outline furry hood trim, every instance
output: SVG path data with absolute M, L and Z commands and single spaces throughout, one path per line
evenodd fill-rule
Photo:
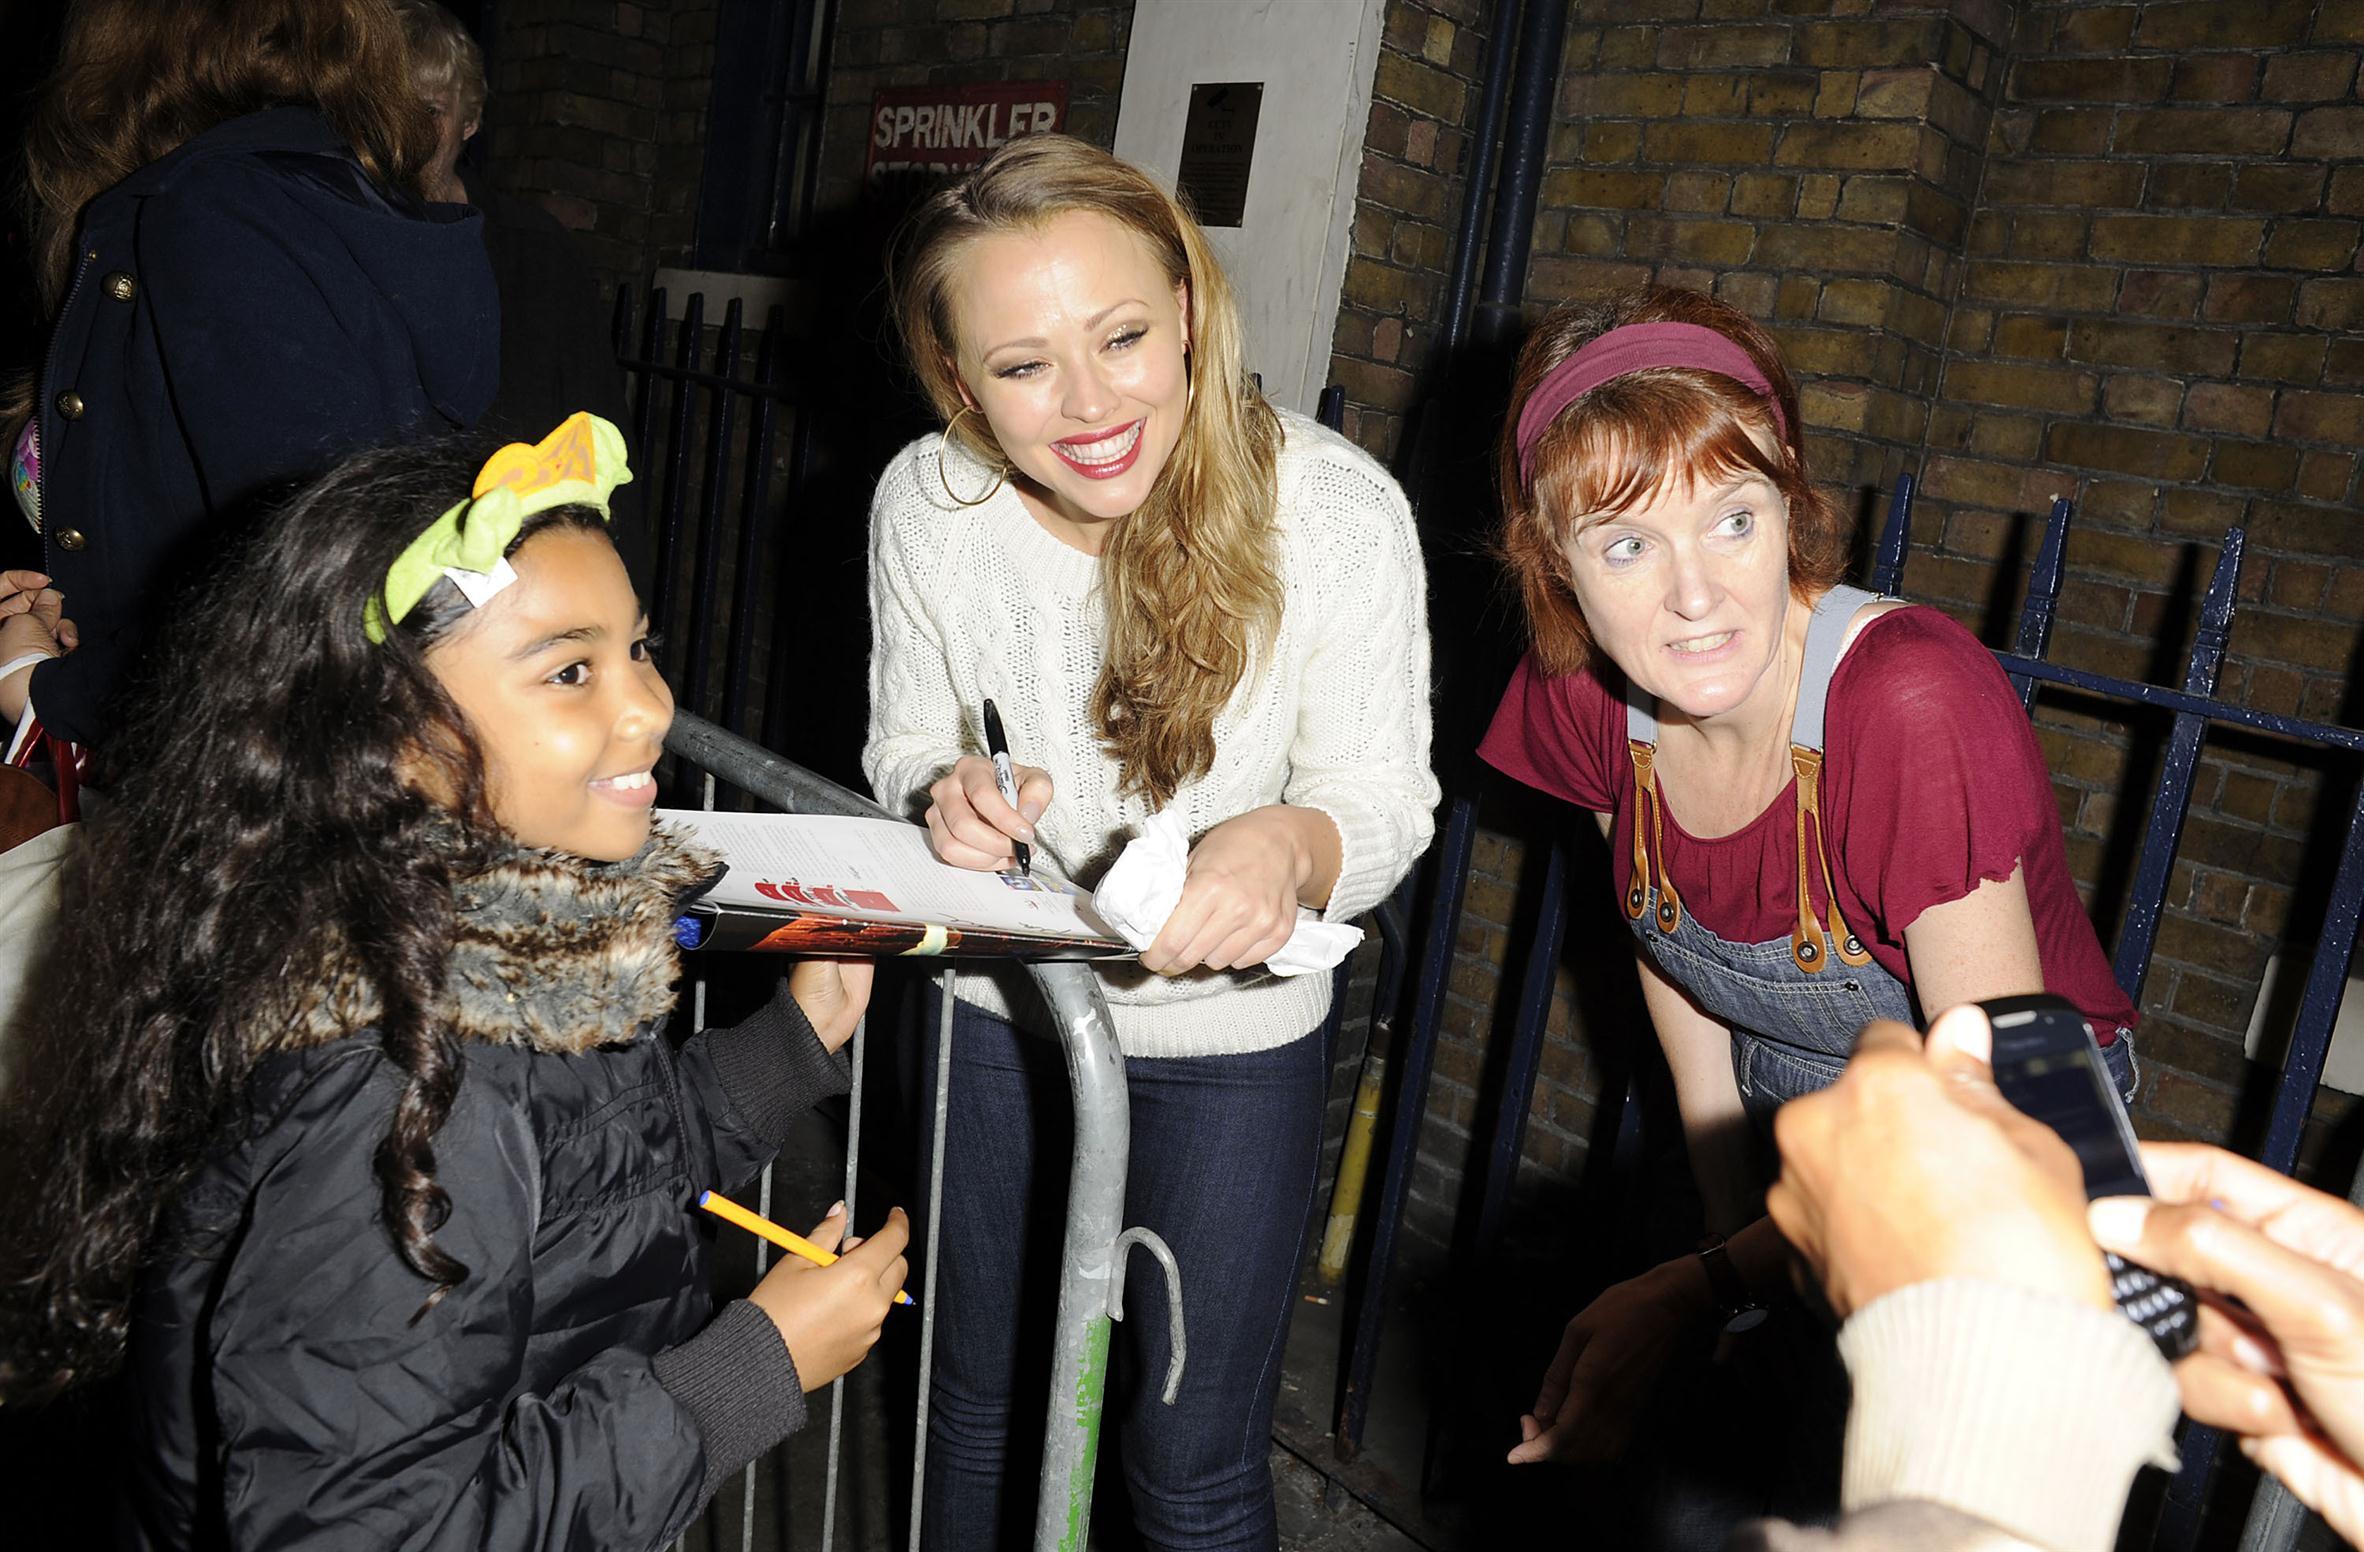
M 513 848 L 455 886 L 456 930 L 437 1021 L 462 1043 L 514 1046 L 552 1054 L 574 1054 L 627 1041 L 671 1012 L 679 963 L 674 927 L 682 906 L 712 885 L 725 871 L 719 857 L 658 827 L 643 850 L 623 862 L 599 863 L 550 851 Z M 376 990 L 349 959 L 296 1012 L 291 1045 L 302 1049 L 324 1045 L 372 1026 L 381 1010 Z

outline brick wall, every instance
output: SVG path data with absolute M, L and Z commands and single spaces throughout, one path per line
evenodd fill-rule
M 2227 524 L 2244 523 L 2250 539 L 2221 695 L 2257 709 L 2355 722 L 2351 665 L 2364 615 L 2364 536 L 2352 511 L 2358 446 L 2364 446 L 2364 279 L 2355 274 L 2364 206 L 2364 110 L 2354 96 L 2364 39 L 2364 5 L 2024 5 L 1965 268 L 1906 587 L 1975 621 L 1992 615 L 1996 567 L 2055 492 L 2079 503 L 2053 657 L 2111 673 L 2180 683 L 2193 606 Z M 2232 1125 L 2243 1087 L 2258 1082 L 2240 1050 L 2258 977 L 2285 934 L 2310 942 L 2318 922 L 2293 919 L 2294 890 L 2321 849 L 2315 762 L 2286 760 L 2272 742 L 2218 738 L 2203 763 L 2145 996 L 2143 1122 L 2150 1129 L 2220 1139 Z M 2156 736 L 2062 702 L 2039 711 L 2078 876 L 2107 890 L 2095 913 L 2114 924 L 2127 851 L 2155 770 Z
M 1744 21 L 1697 21 L 1698 4 L 1658 4 L 1659 21 L 1637 21 L 1637 7 L 1603 2 L 1576 6 L 1528 291 L 1536 304 L 1599 294 L 1647 281 L 1698 287 L 1770 322 L 1806 388 L 1802 404 L 1814 470 L 1850 505 L 1913 459 L 1924 430 L 1956 263 L 1997 83 L 1996 50 L 2007 14 L 1999 4 L 1886 5 L 1878 18 L 1761 14 Z
M 704 147 L 704 109 L 711 87 L 718 0 L 507 0 L 498 10 L 500 32 L 490 42 L 490 171 L 498 187 L 535 197 L 575 234 L 604 289 L 646 279 L 658 265 L 684 262 L 692 246 Z
M 1393 455 L 1405 415 L 1429 369 L 1453 232 L 1463 202 L 1472 123 L 1477 116 L 1491 7 L 1482 0 L 1390 0 L 1386 7 L 1340 309 L 1334 335 L 1331 381 L 1347 388 L 1346 432 L 1382 458 Z
M 1572 12 L 1527 292 L 1531 308 L 1655 280 L 1707 289 L 1771 324 L 1798 373 L 1816 475 L 1870 523 L 1896 471 L 1924 475 L 1906 588 L 2002 641 L 2041 516 L 2055 492 L 2080 503 L 2055 656 L 2134 677 L 2178 681 L 2194 603 L 2224 524 L 2248 522 L 2251 559 L 2222 692 L 2251 706 L 2356 721 L 2349 669 L 2364 605 L 2354 498 L 2364 284 L 2354 273 L 2364 196 L 2364 113 L 2354 98 L 2364 9 L 2352 4 L 1815 4 L 1778 0 L 1578 0 Z M 2140 1123 L 2150 1133 L 2226 1136 L 2245 1086 L 2262 1087 L 2240 1047 L 2258 974 L 2284 932 L 2309 941 L 2303 903 L 2325 880 L 2313 763 L 2279 758 L 2270 742 L 2215 739 L 2203 768 L 2148 988 Z M 1349 430 L 1384 457 L 1431 379 L 1423 348 L 1460 190 L 1461 136 L 1477 97 L 1478 7 L 1444 0 L 1391 0 L 1332 375 L 1350 388 Z M 1511 837 L 1532 815 L 1481 836 L 1451 990 L 1411 1223 L 1435 1239 L 1452 1223 L 1498 1038 L 1518 900 L 1536 872 Z M 2156 726 L 2105 720 L 2056 695 L 2039 716 L 2075 864 L 2110 941 L 2156 761 Z M 1533 1103 L 1522 1190 L 1556 1189 L 1582 1162 L 1598 1096 L 1602 1032 L 1631 1006 L 1586 1009 L 1584 983 L 1630 977 L 1621 939 L 1573 934 Z M 1598 892 L 1597 853 L 1585 850 L 1575 888 Z

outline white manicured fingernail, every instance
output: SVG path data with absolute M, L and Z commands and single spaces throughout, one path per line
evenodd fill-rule
M 2247 1333 L 2236 1333 L 2229 1344 L 2231 1354 L 2236 1363 L 2252 1372 L 2268 1376 L 2280 1376 L 2284 1371 L 2283 1367 L 2265 1347 Z
M 2096 1200 L 2088 1204 L 2088 1223 L 2095 1240 L 2105 1248 L 2124 1251 L 2139 1242 L 2153 1204 L 2149 1199 L 2140 1197 L 2113 1197 Z
M 834 1217 L 841 1216 L 845 1210 L 845 1204 L 842 1199 L 833 1204 L 824 1217 Z
M 1981 1011 L 1970 1005 L 1958 1005 L 1942 1014 L 1930 1026 L 1929 1033 L 1932 1043 L 1949 1047 L 1959 1053 L 1990 1065 L 1992 1061 L 1992 1031 Z

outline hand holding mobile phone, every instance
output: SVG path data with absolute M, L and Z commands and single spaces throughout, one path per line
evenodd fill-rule
M 2129 1120 L 2088 1024 L 2071 1004 L 2047 993 L 1981 1002 L 1993 1032 L 1992 1068 L 1997 1089 L 2017 1109 L 2052 1128 L 2074 1152 L 2082 1169 L 2087 1198 L 2150 1194 Z M 2117 1307 L 2146 1331 L 2170 1363 L 2188 1354 L 2197 1343 L 2197 1302 L 2189 1286 L 2104 1251 Z

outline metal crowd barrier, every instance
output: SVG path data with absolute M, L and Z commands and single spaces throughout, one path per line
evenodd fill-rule
M 1183 1293 L 1173 1255 L 1151 1231 L 1122 1225 L 1131 1129 L 1125 1070 L 1094 969 L 1083 962 L 1044 962 L 1027 966 L 1057 1021 L 1076 1117 L 1034 1543 L 1037 1552 L 1081 1552 L 1086 1542 L 1113 1323 L 1121 1319 L 1126 1257 L 1136 1244 L 1152 1252 L 1168 1280 L 1172 1357 L 1163 1398 L 1174 1400 L 1186 1360 Z M 872 801 L 691 713 L 677 713 L 666 747 L 679 761 L 703 774 L 701 802 L 711 808 L 719 784 L 730 784 L 769 809 L 895 819 Z M 910 1518 L 911 1547 L 919 1546 L 933 1326 L 945 1124 L 949 1101 L 952 998 L 947 974 L 942 1001 L 924 1269 L 919 1308 L 922 1327 Z M 859 1028 L 850 1044 L 854 1073 L 844 1188 L 850 1221 L 854 1208 L 862 1107 L 861 1069 L 866 1031 Z M 834 1540 L 845 1382 L 832 1385 L 829 1463 L 823 1506 L 823 1548 Z M 758 1462 L 744 1473 L 738 1487 L 741 1552 L 754 1547 Z M 693 1019 L 703 1025 L 704 983 L 692 957 Z M 759 1204 L 768 1210 L 772 1172 L 767 1168 L 759 1185 Z M 727 1512 L 727 1489 L 710 1513 Z

